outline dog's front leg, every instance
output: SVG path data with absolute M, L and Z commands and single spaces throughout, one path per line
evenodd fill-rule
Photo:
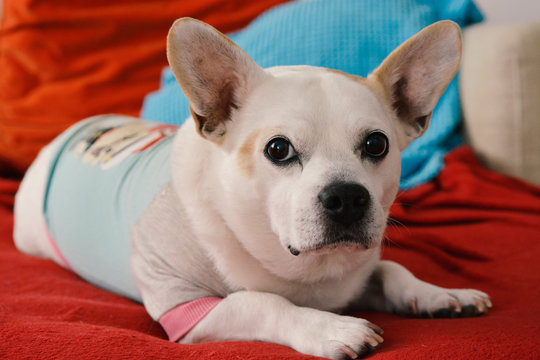
M 339 315 L 310 308 L 296 306 L 283 297 L 274 294 L 252 291 L 241 291 L 228 296 L 222 301 L 191 330 L 180 342 L 185 343 L 196 343 L 214 341 L 231 341 L 238 340 L 270 342 L 288 346 L 303 353 L 335 359 L 355 358 L 369 352 L 383 341 L 381 337 L 382 331 L 379 327 L 363 319 Z
M 428 317 L 451 317 L 480 315 L 486 312 L 492 306 L 489 296 L 481 291 L 470 289 L 447 289 L 433 285 L 418 279 L 404 267 L 392 261 L 380 261 L 374 272 L 366 289 L 363 294 L 359 304 L 361 308 L 404 314 L 418 315 Z

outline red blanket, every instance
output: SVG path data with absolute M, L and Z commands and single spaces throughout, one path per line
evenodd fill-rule
M 385 329 L 385 343 L 370 357 L 374 359 L 540 359 L 540 189 L 493 173 L 481 168 L 467 148 L 462 148 L 448 156 L 445 169 L 436 180 L 401 194 L 392 210 L 393 225 L 388 229 L 383 257 L 401 262 L 422 279 L 447 287 L 472 287 L 488 292 L 492 297 L 494 307 L 486 316 L 462 319 L 418 319 L 378 313 L 357 313 Z M 271 359 L 282 358 L 293 359 L 312 358 L 279 345 L 251 342 L 214 343 L 188 346 L 168 342 L 159 326 L 151 320 L 141 305 L 94 287 L 49 261 L 35 258 L 18 253 L 12 244 L 12 202 L 18 183 L 0 179 L 0 358 L 79 359 L 114 358 L 163 358 L 230 359 L 234 358 Z

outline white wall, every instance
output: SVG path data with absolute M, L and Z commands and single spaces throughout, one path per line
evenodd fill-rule
M 482 11 L 487 22 L 496 23 L 529 22 L 540 22 L 540 0 L 475 0 L 475 2 Z

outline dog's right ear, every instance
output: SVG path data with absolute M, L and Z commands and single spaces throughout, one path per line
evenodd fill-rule
M 242 106 L 250 91 L 268 75 L 239 47 L 224 35 L 208 24 L 191 18 L 181 18 L 175 22 L 169 32 L 167 42 L 167 55 L 170 66 L 179 84 L 190 103 L 190 110 L 195 121 L 199 132 L 202 136 L 219 144 L 226 132 L 227 124 L 233 112 Z

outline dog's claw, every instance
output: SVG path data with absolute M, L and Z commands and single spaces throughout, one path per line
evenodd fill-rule
M 384 333 L 383 329 L 376 325 L 372 323 L 368 322 L 367 325 L 369 328 L 373 330 L 376 334 L 380 335 L 384 334 Z
M 449 301 L 450 308 L 456 313 L 461 313 L 462 309 L 461 304 L 460 304 L 458 299 L 454 297 L 454 299 Z
M 488 295 L 480 291 L 472 289 L 452 289 L 436 288 L 424 296 L 416 296 L 412 299 L 407 300 L 402 308 L 404 312 L 407 312 L 407 304 L 411 314 L 426 318 L 450 318 L 478 316 L 485 314 L 493 306 Z
M 384 342 L 384 339 L 378 334 L 376 333 L 371 336 L 377 341 L 377 345 L 379 345 L 379 344 Z
M 374 351 L 384 340 L 380 335 L 383 333 L 383 330 L 378 326 L 369 322 L 366 322 L 366 326 L 371 330 L 364 338 L 364 343 L 358 349 L 354 350 L 348 346 L 344 346 L 342 349 L 343 354 L 352 359 L 362 358 Z
M 411 312 L 412 314 L 417 315 L 418 313 L 417 304 L 417 300 L 416 298 L 412 298 L 409 303 Z
M 288 245 L 288 248 L 291 254 L 295 256 L 297 256 L 301 253 L 300 252 L 299 250 L 295 248 L 290 245 Z
M 349 358 L 354 359 L 358 359 L 359 357 L 360 356 L 349 347 L 348 346 L 344 346 L 343 349 L 343 351 Z
M 476 299 L 475 301 L 475 305 L 478 312 L 480 313 L 484 313 L 487 311 L 487 307 L 485 303 L 482 299 Z
M 362 358 L 368 355 L 374 351 L 384 340 L 382 337 L 375 332 L 375 327 L 379 331 L 383 331 L 377 326 L 370 323 L 367 325 L 373 330 L 370 334 L 365 336 L 363 345 L 360 346 L 356 351 L 344 344 L 341 348 L 342 355 L 345 356 L 339 358 L 357 359 Z

